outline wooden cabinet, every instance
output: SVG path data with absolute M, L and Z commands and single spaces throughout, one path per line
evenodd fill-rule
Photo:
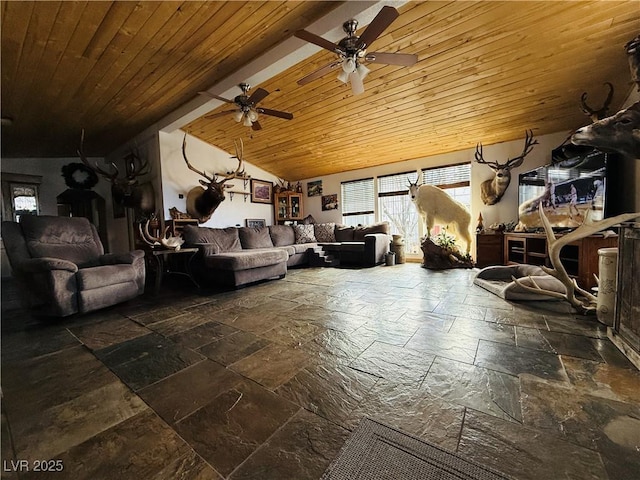
M 580 286 L 585 289 L 590 289 L 596 285 L 595 277 L 598 273 L 598 248 L 618 247 L 618 236 L 613 236 L 593 235 L 568 244 L 561 250 L 560 257 L 563 265 L 569 275 L 575 278 Z M 548 254 L 546 234 L 513 233 L 504 233 L 504 264 L 523 264 L 551 266 Z
M 502 233 L 495 233 L 493 234 L 487 233 L 476 234 L 476 265 L 478 268 L 482 268 L 493 265 L 503 265 L 503 246 L 504 242 Z
M 292 192 L 281 192 L 276 194 L 275 195 L 275 200 L 274 204 L 275 212 L 275 217 L 276 223 L 283 223 L 286 221 L 298 221 L 303 219 L 302 193 Z
M 640 369 L 640 283 L 637 276 L 640 275 L 640 224 L 624 224 L 620 231 L 619 250 L 618 256 L 616 306 L 613 327 L 608 330 L 608 336 L 629 359 Z

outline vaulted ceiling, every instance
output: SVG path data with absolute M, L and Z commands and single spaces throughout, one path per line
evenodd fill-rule
M 611 113 L 617 110 L 633 88 L 623 45 L 640 33 L 639 1 L 496 2 L 492 1 L 415 2 L 198 2 L 2 1 L 1 116 L 12 118 L 12 126 L 2 126 L 2 157 L 75 156 L 81 129 L 87 130 L 86 153 L 102 157 L 149 128 L 180 128 L 213 145 L 233 152 L 233 139 L 244 139 L 246 160 L 284 179 L 296 180 L 471 148 L 479 141 L 486 145 L 522 138 L 528 128 L 537 135 L 570 130 L 590 122 L 578 107 L 581 93 L 588 92 L 587 104 L 599 108 L 607 94 L 606 81 L 614 85 Z M 355 96 L 332 72 L 302 87 L 296 81 L 333 60 L 335 55 L 292 37 L 295 30 L 306 29 L 335 42 L 344 36 L 341 23 L 355 15 L 362 28 L 385 3 L 396 5 L 401 15 L 373 42 L 369 51 L 415 53 L 419 62 L 411 68 L 370 63 L 364 94 Z M 231 115 L 206 120 L 204 116 L 230 107 L 198 93 L 205 90 L 230 99 L 241 91 L 233 86 L 245 81 L 271 92 L 259 106 L 293 113 L 293 121 L 261 115 L 262 130 L 256 131 L 235 122 Z

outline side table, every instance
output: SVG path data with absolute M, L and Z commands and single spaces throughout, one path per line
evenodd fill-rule
M 155 259 L 156 271 L 154 286 L 154 295 L 158 295 L 161 287 L 162 280 L 165 274 L 170 274 L 186 276 L 199 290 L 200 286 L 192 275 L 191 266 L 191 262 L 197 253 L 199 248 L 182 248 L 178 250 L 166 249 L 153 249 L 148 251 L 150 254 L 149 259 Z M 179 256 L 183 261 L 181 269 L 175 269 L 168 260 L 169 256 Z

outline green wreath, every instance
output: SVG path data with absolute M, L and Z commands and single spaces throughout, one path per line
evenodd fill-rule
M 70 188 L 77 189 L 91 189 L 97 184 L 99 179 L 96 173 L 92 169 L 81 163 L 71 163 L 62 167 L 62 176 L 64 177 L 66 185 Z

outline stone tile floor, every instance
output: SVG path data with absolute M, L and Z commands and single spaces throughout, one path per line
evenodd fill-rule
M 228 292 L 189 293 L 190 285 L 165 285 L 159 297 L 148 296 L 93 314 L 52 321 L 36 320 L 21 313 L 6 283 L 3 287 L 2 344 L 2 478 L 111 479 L 319 479 L 361 417 L 369 416 L 520 479 L 640 479 L 640 374 L 606 338 L 606 330 L 592 317 L 574 316 L 547 302 L 511 304 L 472 284 L 475 270 L 430 271 L 413 264 L 357 270 L 310 268 L 290 271 L 286 278 Z M 33 472 L 41 460 L 57 460 L 39 465 L 63 472 Z

